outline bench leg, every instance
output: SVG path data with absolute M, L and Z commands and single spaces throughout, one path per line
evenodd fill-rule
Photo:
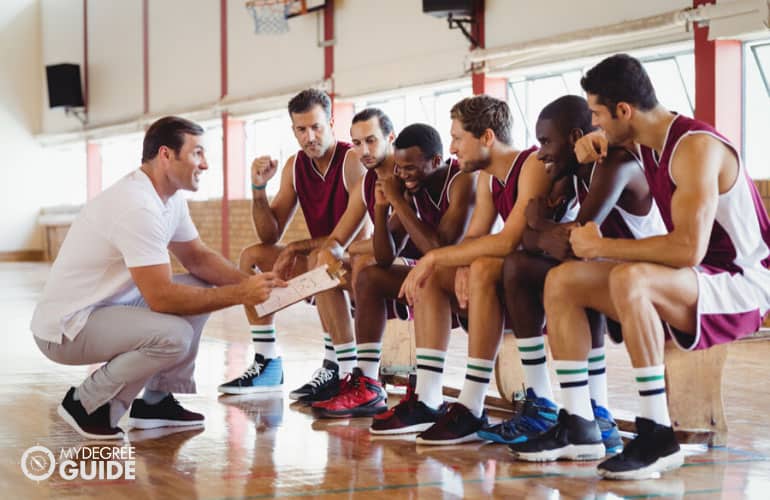
M 514 398 L 518 400 L 523 399 L 524 383 L 524 373 L 515 336 L 507 332 L 503 337 L 495 365 L 494 373 L 498 390 L 502 398 L 512 404 Z
M 687 352 L 682 351 L 671 342 L 667 342 L 665 351 L 666 379 L 669 412 L 674 429 L 680 434 L 711 432 L 708 445 L 715 446 L 725 445 L 727 440 L 727 427 L 722 398 L 722 375 L 727 353 L 727 345 L 718 345 L 706 350 Z
M 386 321 L 386 328 L 383 336 L 380 371 L 382 379 L 387 382 L 389 378 L 396 376 L 407 376 L 415 371 L 416 359 L 415 337 L 413 329 L 413 322 L 394 319 Z

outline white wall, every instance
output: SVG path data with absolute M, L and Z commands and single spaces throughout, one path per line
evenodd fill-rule
M 64 170 L 51 160 L 50 152 L 40 147 L 33 136 L 41 130 L 42 109 L 46 102 L 41 90 L 44 84 L 43 62 L 41 57 L 40 2 L 36 0 L 3 0 L 0 4 L 0 96 L 0 149 L 3 153 L 0 168 L 0 184 L 3 194 L 0 198 L 0 252 L 42 248 L 41 232 L 35 221 L 41 207 L 76 200 L 85 192 L 84 169 L 73 172 Z

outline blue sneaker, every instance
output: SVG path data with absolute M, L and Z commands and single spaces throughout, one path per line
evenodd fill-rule
M 281 391 L 283 386 L 283 382 L 282 359 L 279 357 L 270 359 L 266 359 L 260 354 L 255 354 L 255 358 L 253 363 L 241 376 L 223 384 L 218 387 L 219 392 L 226 394 L 240 394 Z
M 591 403 L 595 419 L 600 428 L 602 439 L 608 455 L 620 453 L 623 449 L 623 444 L 622 439 L 617 429 L 617 425 L 609 411 L 605 407 L 599 406 L 592 398 Z
M 523 406 L 516 412 L 512 418 L 499 424 L 480 430 L 477 434 L 480 438 L 497 443 L 510 444 L 523 442 L 536 435 L 543 433 L 556 424 L 558 417 L 558 408 L 556 404 L 546 398 L 541 398 L 536 395 L 533 389 L 527 388 Z

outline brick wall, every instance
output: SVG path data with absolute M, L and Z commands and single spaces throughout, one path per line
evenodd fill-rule
M 252 222 L 251 213 L 251 200 L 231 200 L 229 204 L 230 220 L 230 253 L 228 257 L 232 262 L 237 264 L 240 253 L 242 249 L 257 242 L 258 238 Z M 222 201 L 218 199 L 206 201 L 192 201 L 188 202 L 190 213 L 203 241 L 211 248 L 221 251 L 221 213 Z M 310 237 L 301 208 L 298 208 L 285 233 L 281 242 L 288 242 Z M 174 272 L 182 272 L 182 268 L 172 256 Z

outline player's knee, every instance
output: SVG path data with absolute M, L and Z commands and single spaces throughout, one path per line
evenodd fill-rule
M 376 292 L 380 287 L 383 275 L 384 270 L 376 266 L 368 266 L 359 268 L 355 274 L 354 287 L 356 295 L 363 294 L 368 295 Z
M 644 296 L 649 277 L 646 265 L 638 263 L 630 263 L 626 264 L 621 264 L 613 268 L 609 275 L 609 288 L 612 301 L 620 307 L 637 302 Z
M 528 256 L 522 252 L 515 252 L 510 254 L 504 259 L 503 268 L 503 284 L 506 289 L 512 289 L 517 288 L 527 281 L 526 279 L 528 275 Z
M 549 303 L 557 303 L 562 300 L 570 294 L 570 286 L 573 280 L 573 273 L 570 264 L 566 263 L 558 266 L 550 270 L 546 276 L 544 288 L 544 300 L 547 309 Z
M 244 272 L 249 273 L 255 265 L 264 271 L 272 266 L 267 256 L 269 245 L 257 244 L 244 248 L 241 252 L 239 258 L 239 269 Z
M 470 272 L 469 281 L 472 286 L 488 286 L 494 283 L 500 279 L 500 273 L 501 269 L 499 259 L 486 257 L 482 257 L 473 261 L 470 267 Z

